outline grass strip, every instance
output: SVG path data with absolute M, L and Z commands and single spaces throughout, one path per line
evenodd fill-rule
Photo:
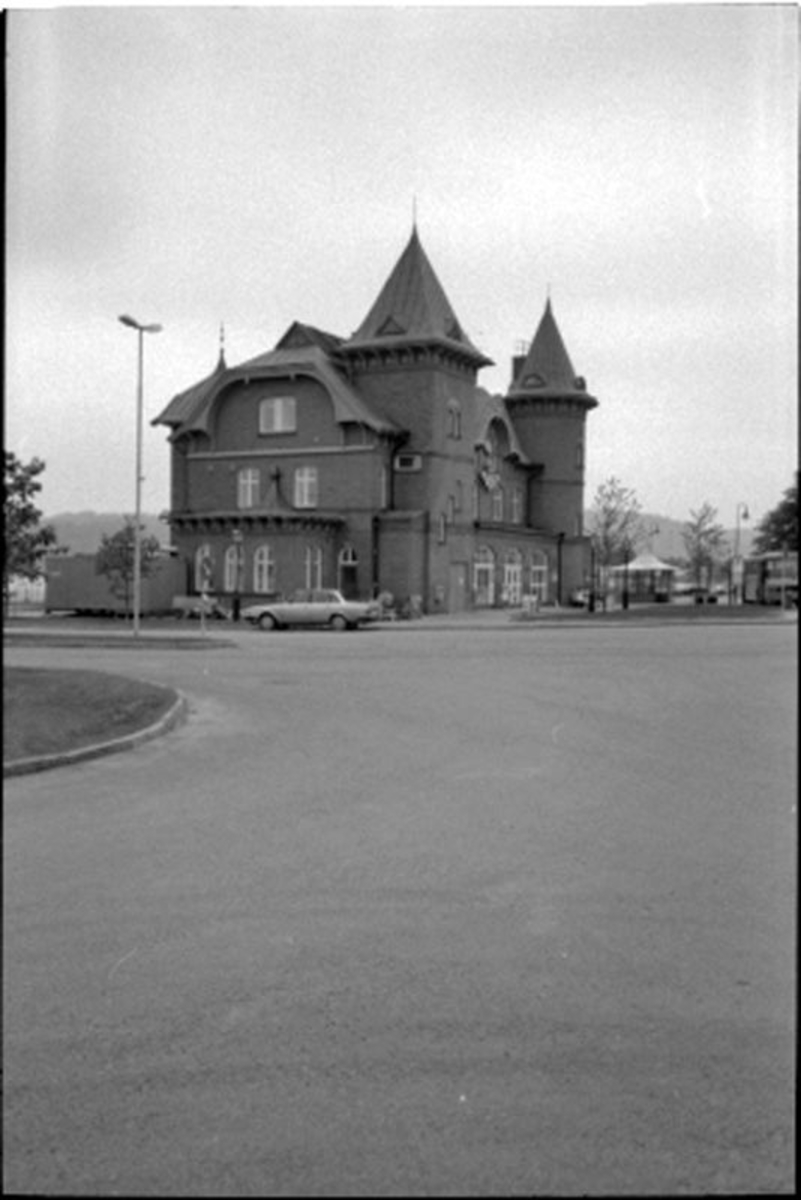
M 166 687 L 95 671 L 5 667 L 4 672 L 3 754 L 6 762 L 42 755 L 57 754 L 132 734 L 158 721 L 174 703 L 175 693 Z

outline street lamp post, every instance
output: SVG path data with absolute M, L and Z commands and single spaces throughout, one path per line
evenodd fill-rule
M 563 586 L 562 582 L 563 576 L 563 545 L 565 537 L 565 532 L 559 532 L 557 536 L 557 594 L 556 599 L 557 607 L 561 607 L 563 600 Z
M 133 596 L 133 637 L 139 637 L 141 599 L 141 504 L 143 393 L 143 333 L 159 333 L 163 327 L 159 324 L 141 324 L 129 315 L 121 315 L 119 319 L 121 323 L 136 330 L 138 335 L 138 359 L 136 405 L 136 475 L 135 498 L 134 561 Z
M 623 610 L 628 610 L 630 598 L 629 595 L 629 566 L 631 547 L 627 538 L 624 543 L 624 570 L 621 602 Z
M 232 539 L 236 550 L 233 608 L 232 616 L 235 622 L 240 621 L 241 593 L 243 586 L 243 574 L 244 558 L 243 535 L 241 530 L 237 526 L 232 533 Z
M 735 540 L 733 563 L 732 564 L 732 573 L 734 577 L 734 599 L 735 603 L 739 603 L 739 597 L 741 592 L 742 576 L 742 567 L 739 550 L 740 550 L 740 518 L 747 520 L 749 519 L 749 514 L 747 506 L 744 502 L 738 502 L 736 509 Z

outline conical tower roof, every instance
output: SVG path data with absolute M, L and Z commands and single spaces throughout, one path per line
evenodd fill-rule
M 395 346 L 402 343 L 437 343 L 460 352 L 477 366 L 490 364 L 491 360 L 475 347 L 464 332 L 422 246 L 415 226 L 408 243 L 367 316 L 358 329 L 340 348 L 346 351 Z
M 518 369 L 508 394 L 509 399 L 537 396 L 556 398 L 581 396 L 588 400 L 585 381 L 576 375 L 552 311 L 550 299 L 548 299 L 544 313 L 522 365 Z

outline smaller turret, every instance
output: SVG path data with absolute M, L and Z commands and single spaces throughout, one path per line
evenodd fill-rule
M 597 406 L 597 400 L 587 392 L 585 380 L 576 374 L 565 346 L 548 298 L 543 316 L 526 354 L 516 355 L 512 363 L 513 379 L 506 397 L 506 403 L 527 458 L 539 466 L 539 472 L 532 480 L 530 501 L 533 524 L 557 534 L 580 536 L 582 525 L 584 479 L 584 444 L 586 413 Z

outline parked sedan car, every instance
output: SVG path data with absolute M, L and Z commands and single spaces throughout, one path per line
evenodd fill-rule
M 363 602 L 346 600 L 338 590 L 333 589 L 299 590 L 289 600 L 273 600 L 243 608 L 241 614 L 243 619 L 264 630 L 278 629 L 293 626 L 326 626 L 337 630 L 354 629 L 362 624 L 379 620 L 381 615 L 381 605 L 377 602 Z

